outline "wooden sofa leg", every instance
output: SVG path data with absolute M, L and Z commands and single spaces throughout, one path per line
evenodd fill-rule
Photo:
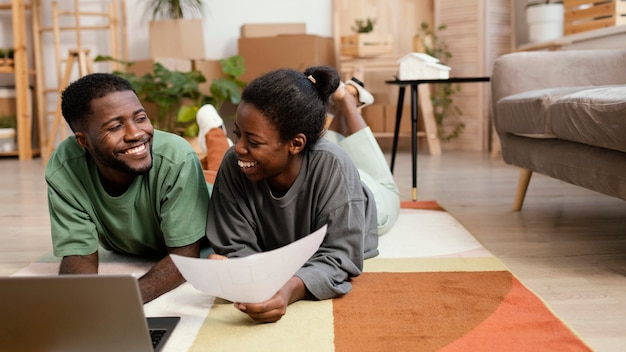
M 513 207 L 513 211 L 520 211 L 523 205 L 527 189 L 532 175 L 532 171 L 527 169 L 521 169 L 520 172 L 518 182 L 517 190 L 515 198 Z

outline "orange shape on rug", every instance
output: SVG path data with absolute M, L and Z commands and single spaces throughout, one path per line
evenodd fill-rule
M 494 312 L 511 287 L 511 275 L 507 272 L 496 271 L 491 272 L 420 272 L 398 273 L 394 272 L 372 273 L 364 273 L 353 281 L 353 290 L 345 296 L 333 301 L 334 330 L 335 334 L 335 351 L 434 351 L 447 345 L 459 338 L 484 321 Z
M 353 281 L 353 290 L 346 296 L 333 300 L 335 351 L 431 351 L 443 349 L 449 351 L 486 350 L 529 350 L 536 351 L 557 346 L 576 351 L 588 351 L 587 347 L 531 292 L 507 271 L 488 271 L 484 272 L 460 272 L 364 273 Z
M 473 351 L 484 350 L 487 346 L 489 350 L 513 352 L 518 351 L 522 352 L 529 351 L 591 351 L 591 349 L 587 346 L 576 336 L 546 307 L 542 301 L 513 276 L 513 285 L 510 291 L 496 311 L 485 321 L 465 336 L 441 350 L 446 352 L 459 351 Z
M 445 211 L 445 209 L 439 205 L 436 201 L 402 201 L 401 204 L 401 208 L 406 209 L 415 209 L 430 210 L 434 210 Z

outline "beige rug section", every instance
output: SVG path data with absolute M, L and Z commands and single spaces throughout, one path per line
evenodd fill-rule
M 199 331 L 190 351 L 267 351 L 278 352 L 309 351 L 314 352 L 334 350 L 334 343 L 332 301 L 330 300 L 316 302 L 308 301 L 299 301 L 289 306 L 287 314 L 278 322 L 270 324 L 258 324 L 254 322 L 245 314 L 234 308 L 232 303 L 217 299 Z

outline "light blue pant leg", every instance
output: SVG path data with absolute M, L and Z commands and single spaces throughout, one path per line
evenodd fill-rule
M 200 258 L 205 259 L 210 255 L 208 254 L 213 254 L 215 253 L 213 249 L 213 248 L 208 245 L 202 245 L 200 251 Z M 213 189 L 213 184 L 207 182 L 206 184 L 207 186 L 209 197 L 211 196 Z M 209 199 L 209 206 L 211 206 L 210 201 Z
M 391 173 L 385 157 L 369 127 L 363 129 L 347 137 L 333 131 L 327 131 L 325 137 L 329 140 L 337 143 L 345 149 L 359 170 L 360 176 L 362 181 L 372 192 L 376 201 L 378 220 L 378 229 L 379 235 L 388 232 L 397 220 L 399 214 L 400 204 L 399 191 Z

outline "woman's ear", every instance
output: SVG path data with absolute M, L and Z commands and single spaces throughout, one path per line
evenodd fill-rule
M 306 145 L 307 140 L 305 135 L 301 133 L 299 133 L 291 140 L 290 151 L 293 155 L 300 153 L 304 148 Z

